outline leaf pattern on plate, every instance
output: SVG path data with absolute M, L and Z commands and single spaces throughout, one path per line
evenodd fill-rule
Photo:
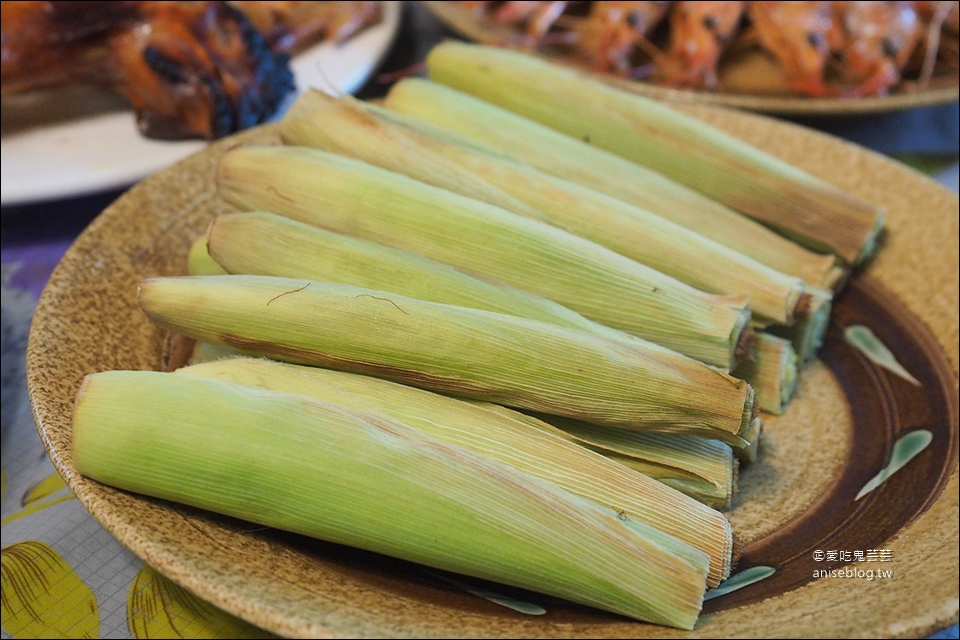
M 472 585 L 460 580 L 431 571 L 425 571 L 431 575 L 470 594 L 487 600 L 518 612 L 528 615 L 544 615 L 547 610 L 538 605 L 519 600 L 515 598 L 497 593 L 483 587 Z
M 136 638 L 223 638 L 240 639 L 277 637 L 219 609 L 194 595 L 144 564 L 133 582 L 127 604 L 127 620 L 130 633 Z
M 774 574 L 776 570 L 768 566 L 754 566 L 733 575 L 705 595 L 703 600 L 709 600 L 736 591 L 766 578 Z
M 864 486 L 857 494 L 855 502 L 878 487 L 897 471 L 903 467 L 930 444 L 933 438 L 932 434 L 929 430 L 920 429 L 901 436 L 894 445 L 888 465 L 869 481 Z
M 94 638 L 98 636 L 100 620 L 97 601 L 93 593 L 63 558 L 53 548 L 39 541 L 31 540 L 14 544 L 2 549 L 2 614 L 4 630 L 15 638 Z
M 900 364 L 892 353 L 876 336 L 869 328 L 863 325 L 852 325 L 843 332 L 846 342 L 855 347 L 874 363 L 892 372 L 916 386 L 921 386 L 919 381 Z

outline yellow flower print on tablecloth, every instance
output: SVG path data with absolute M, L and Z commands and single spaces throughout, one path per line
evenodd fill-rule
M 2 605 L 3 627 L 13 638 L 94 638 L 98 636 L 100 619 L 97 602 L 93 593 L 61 556 L 54 549 L 39 541 L 31 540 L 13 544 L 2 549 Z
M 66 488 L 66 484 L 59 473 L 53 473 L 28 489 L 21 498 L 21 506 L 25 507 L 31 504 L 42 500 Z
M 189 592 L 145 564 L 135 579 L 128 599 L 127 616 L 129 629 L 133 637 L 140 639 L 153 638 L 233 638 L 237 639 L 260 638 L 275 638 L 275 636 L 223 611 Z
M 37 512 L 55 504 L 74 498 L 73 494 L 69 492 L 46 501 L 45 499 L 68 488 L 59 473 L 53 473 L 27 490 L 21 498 L 21 505 L 24 510 L 11 514 L 2 520 L 2 524 L 6 525 L 10 522 Z

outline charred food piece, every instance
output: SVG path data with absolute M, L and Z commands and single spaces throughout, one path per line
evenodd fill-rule
M 287 54 L 272 52 L 262 35 L 240 11 L 225 2 L 3 2 L 2 7 L 2 90 L 4 95 L 65 82 L 89 82 L 104 85 L 123 95 L 135 110 L 138 126 L 145 136 L 164 139 L 199 138 L 214 139 L 262 122 L 276 111 L 284 97 L 295 88 Z

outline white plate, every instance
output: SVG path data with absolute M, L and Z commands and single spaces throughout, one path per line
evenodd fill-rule
M 2 105 L 2 144 L 0 148 L 0 204 L 7 206 L 89 194 L 129 185 L 205 147 L 205 141 L 163 141 L 147 139 L 137 131 L 134 114 L 120 98 L 89 87 L 66 87 L 5 98 Z M 296 56 L 291 63 L 299 93 L 311 88 L 350 93 L 357 91 L 377 67 L 391 45 L 400 21 L 401 3 L 383 2 L 383 20 L 340 46 L 330 42 L 322 43 Z M 279 114 L 293 101 L 291 97 Z

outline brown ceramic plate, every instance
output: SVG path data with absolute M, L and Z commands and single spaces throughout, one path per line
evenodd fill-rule
M 279 634 L 308 637 L 408 636 L 570 637 L 920 636 L 956 622 L 958 611 L 958 198 L 932 181 L 886 158 L 820 134 L 758 116 L 701 105 L 684 109 L 843 188 L 886 206 L 889 230 L 880 256 L 852 281 L 836 306 L 835 320 L 821 358 L 803 373 L 799 394 L 782 418 L 768 418 L 760 460 L 742 471 L 740 494 L 729 515 L 742 544 L 740 568 L 771 567 L 770 577 L 708 602 L 692 634 L 644 624 L 564 601 L 493 585 L 486 588 L 515 599 L 513 609 L 462 589 L 462 583 L 409 563 L 263 528 L 202 511 L 112 489 L 77 475 L 71 456 L 71 416 L 74 397 L 84 374 L 111 369 L 168 369 L 177 358 L 168 348 L 168 336 L 145 318 L 136 304 L 139 279 L 160 274 L 184 274 L 188 247 L 215 214 L 232 210 L 214 192 L 212 176 L 219 153 L 241 142 L 278 142 L 274 129 L 266 127 L 236 135 L 140 183 L 107 209 L 76 241 L 54 273 L 38 304 L 28 348 L 28 383 L 38 428 L 51 458 L 80 501 L 120 541 L 168 577 L 229 612 Z M 874 365 L 843 341 L 842 328 L 854 324 L 867 324 L 922 385 L 916 386 Z M 928 430 L 933 441 L 877 489 L 856 501 L 857 492 L 886 465 L 901 435 Z M 850 569 L 854 576 L 813 579 L 815 570 Z M 827 552 L 865 555 L 860 563 L 828 559 Z M 866 571 L 893 571 L 893 577 L 868 579 Z M 530 615 L 522 602 L 544 609 L 543 615 Z
M 650 97 L 688 103 L 719 105 L 765 113 L 785 115 L 859 115 L 890 112 L 957 101 L 960 96 L 960 76 L 956 71 L 935 75 L 925 87 L 921 88 L 914 83 L 906 82 L 895 88 L 888 95 L 853 98 L 817 98 L 789 95 L 774 64 L 768 57 L 747 51 L 726 59 L 717 71 L 723 91 L 710 91 L 671 88 L 646 81 L 633 81 L 610 75 L 594 74 L 600 79 L 627 90 Z M 545 55 L 556 61 L 565 61 L 555 48 L 544 47 L 537 50 L 519 45 L 516 31 L 479 19 L 475 13 L 457 2 L 445 1 L 426 1 L 421 3 L 447 27 L 464 38 L 485 44 L 512 47 Z

